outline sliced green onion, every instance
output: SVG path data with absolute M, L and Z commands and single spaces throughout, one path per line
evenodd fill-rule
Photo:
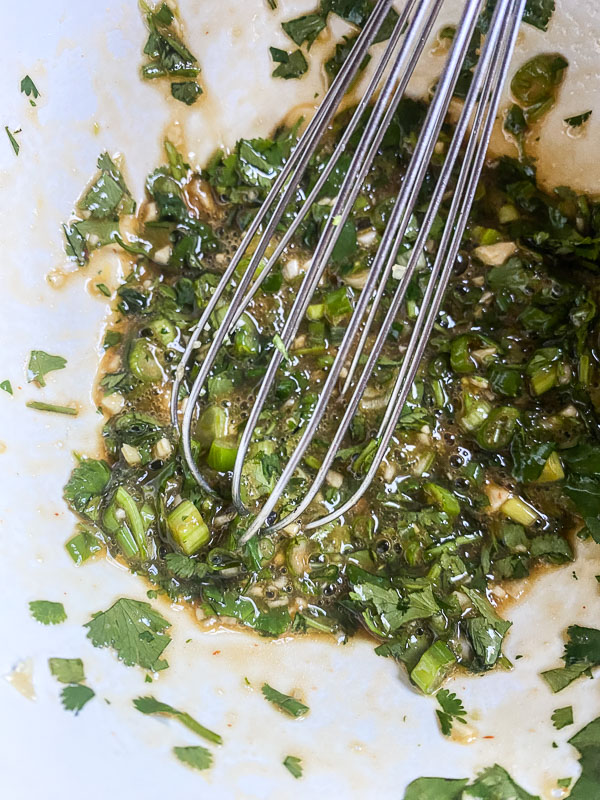
M 477 432 L 477 442 L 483 449 L 494 451 L 503 449 L 509 444 L 514 434 L 520 414 L 517 408 L 507 406 L 503 406 L 492 410 Z
M 211 444 L 215 439 L 225 437 L 227 433 L 227 414 L 226 410 L 216 405 L 208 406 L 202 413 L 195 428 L 195 440 L 198 441 L 203 449 L 209 448 Z
M 483 398 L 467 394 L 463 390 L 463 399 L 464 411 L 459 423 L 465 431 L 470 432 L 477 430 L 486 420 L 492 409 L 491 404 Z
M 346 287 L 343 286 L 325 295 L 324 306 L 325 306 L 324 313 L 329 321 L 335 324 L 345 316 L 352 312 L 353 307 Z
M 253 321 L 247 314 L 243 314 L 240 319 L 236 328 L 234 339 L 234 351 L 237 356 L 241 358 L 245 358 L 258 355 L 260 352 L 260 342 L 257 329 Z
M 200 513 L 194 504 L 188 500 L 184 500 L 167 516 L 167 523 L 174 540 L 186 555 L 192 555 L 204 546 L 210 539 L 210 533 Z
M 318 304 L 312 304 L 308 306 L 306 313 L 307 318 L 312 321 L 319 320 L 323 318 L 325 311 L 325 303 L 320 303 Z
M 74 536 L 66 543 L 65 547 L 69 555 L 78 566 L 88 559 L 94 554 L 102 549 L 102 545 L 94 535 L 84 529 Z
M 177 335 L 177 330 L 174 324 L 165 318 L 158 318 L 149 323 L 148 327 L 152 330 L 154 337 L 159 341 L 161 345 L 165 347 L 176 339 Z
M 217 471 L 222 472 L 227 472 L 233 470 L 237 456 L 238 448 L 237 442 L 235 438 L 215 438 L 212 442 L 206 459 L 208 466 Z
M 565 475 L 559 455 L 554 451 L 549 457 L 544 465 L 541 473 L 535 482 L 536 483 L 548 483 L 558 481 L 563 479 Z
M 117 505 L 125 511 L 128 526 L 137 544 L 142 558 L 147 558 L 148 554 L 146 539 L 146 529 L 141 514 L 133 497 L 120 485 L 115 494 L 115 501 Z
M 446 675 L 450 667 L 456 660 L 452 652 L 444 642 L 438 640 L 425 651 L 412 671 L 410 675 L 412 681 L 426 694 L 431 694 L 439 685 Z
M 539 517 L 536 511 L 529 505 L 519 497 L 511 497 L 504 502 L 500 509 L 503 514 L 514 521 L 526 527 L 534 523 Z
M 156 347 L 151 342 L 144 338 L 139 338 L 133 341 L 129 354 L 128 364 L 131 371 L 139 380 L 148 383 L 155 382 L 161 380 L 163 376 L 163 372 L 156 355 Z
M 434 483 L 429 482 L 423 486 L 423 490 L 428 500 L 450 516 L 455 517 L 459 515 L 461 510 L 460 505 L 456 497 L 448 490 Z

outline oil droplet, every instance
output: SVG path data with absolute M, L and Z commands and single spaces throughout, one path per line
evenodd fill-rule
M 26 698 L 33 701 L 37 700 L 33 684 L 33 666 L 31 658 L 18 662 L 11 672 L 4 676 L 7 681 L 21 694 Z

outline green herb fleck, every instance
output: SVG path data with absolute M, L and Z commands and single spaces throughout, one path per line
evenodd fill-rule
M 202 89 L 198 83 L 194 81 L 188 81 L 184 82 L 171 82 L 171 94 L 173 98 L 188 105 L 193 105 L 202 93 Z
M 287 755 L 282 764 L 286 767 L 293 777 L 297 779 L 301 777 L 303 772 L 302 763 L 300 758 L 295 756 Z
M 557 709 L 552 713 L 551 719 L 555 728 L 559 730 L 573 723 L 573 711 L 572 706 L 569 706 Z
M 82 709 L 95 695 L 94 691 L 88 687 L 84 685 L 75 684 L 75 685 L 66 686 L 61 693 L 61 698 L 64 709 L 74 711 L 76 716 Z
M 190 746 L 186 747 L 174 747 L 173 751 L 178 759 L 183 763 L 197 770 L 204 770 L 210 767 L 212 763 L 212 755 L 209 750 L 201 746 Z
M 271 46 L 270 51 L 273 61 L 278 64 L 272 74 L 273 77 L 286 79 L 295 79 L 300 77 L 308 71 L 308 65 L 306 59 L 299 49 L 291 53 L 285 51 Z
M 111 292 L 109 288 L 103 283 L 97 283 L 96 287 L 104 296 L 109 297 L 111 296 Z
M 20 86 L 20 91 L 30 98 L 29 101 L 31 106 L 36 106 L 35 100 L 40 96 L 40 93 L 30 76 L 26 75 L 21 81 Z
M 563 121 L 572 127 L 580 127 L 590 118 L 592 114 L 592 110 L 589 110 L 580 114 L 565 118 Z
M 58 681 L 68 684 L 75 684 L 82 683 L 85 679 L 83 661 L 78 658 L 66 659 L 68 658 L 55 658 L 48 659 L 49 668 L 51 673 Z
M 38 600 L 29 602 L 30 612 L 37 621 L 45 625 L 54 625 L 64 622 L 67 618 L 66 612 L 62 603 L 43 600 Z
M 21 133 L 21 129 L 16 130 L 11 133 L 8 127 L 9 126 L 5 126 L 5 130 L 15 154 L 15 155 L 19 155 L 20 148 L 19 144 L 15 138 L 15 134 Z
M 36 381 L 42 387 L 46 386 L 45 377 L 49 372 L 59 370 L 65 368 L 67 360 L 60 356 L 52 355 L 40 350 L 31 350 L 27 373 L 28 382 Z
M 13 389 L 10 381 L 9 380 L 5 380 L 0 383 L 0 389 L 8 393 L 8 394 L 13 395 Z
M 267 700 L 277 706 L 283 711 L 293 717 L 299 717 L 303 716 L 309 711 L 309 707 L 292 697 L 276 690 L 266 683 L 264 683 L 261 689 L 264 696 Z

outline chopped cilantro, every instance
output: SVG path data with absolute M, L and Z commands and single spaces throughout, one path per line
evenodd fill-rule
M 569 706 L 557 709 L 552 713 L 551 719 L 555 728 L 559 730 L 573 723 L 573 711 L 572 706 Z
M 0 389 L 8 393 L 9 394 L 13 395 L 13 389 L 10 380 L 5 380 L 1 382 L 0 383 Z
M 441 708 L 436 710 L 436 714 L 439 720 L 442 732 L 445 736 L 449 736 L 452 730 L 453 722 L 456 721 L 466 724 L 465 716 L 466 712 L 461 700 L 454 694 L 445 689 L 440 689 L 436 694 L 436 698 Z
M 165 560 L 169 568 L 175 576 L 184 579 L 197 578 L 201 578 L 205 576 L 208 570 L 207 564 L 178 552 L 173 552 L 166 555 Z
M 272 74 L 273 77 L 286 79 L 293 79 L 298 78 L 307 72 L 308 66 L 306 59 L 299 49 L 290 53 L 275 47 L 271 47 L 270 51 L 273 61 L 278 64 Z
M 105 335 L 103 343 L 103 349 L 108 349 L 112 347 L 116 346 L 121 343 L 122 339 L 122 333 L 112 330 L 108 330 Z
M 318 13 L 313 13 L 282 23 L 282 27 L 286 34 L 293 40 L 296 45 L 301 46 L 306 42 L 308 50 L 316 38 L 326 25 L 326 17 Z
M 548 670 L 541 673 L 542 678 L 544 679 L 554 693 L 561 691 L 576 679 L 585 674 L 591 676 L 589 669 L 589 665 L 585 664 L 575 664 L 570 666 Z
M 11 145 L 15 154 L 15 155 L 19 156 L 20 146 L 15 137 L 15 135 L 22 131 L 19 129 L 12 132 L 10 131 L 8 126 L 5 126 L 5 130 Z
M 95 696 L 95 692 L 87 686 L 78 684 L 66 686 L 62 691 L 61 696 L 62 704 L 66 710 L 74 711 L 75 715 Z
M 171 82 L 171 94 L 173 98 L 188 105 L 193 105 L 202 93 L 202 89 L 198 83 L 194 81 L 188 81 L 184 82 Z
M 543 31 L 546 31 L 550 20 L 555 10 L 555 0 L 527 0 L 523 17 L 523 21 Z
M 600 664 L 600 630 L 576 625 L 572 625 L 567 630 L 567 634 L 569 638 L 565 646 L 564 657 L 565 663 L 569 666 L 578 663 L 585 663 L 589 665 L 596 665 Z
M 35 84 L 29 75 L 27 75 L 21 80 L 20 87 L 20 91 L 30 98 L 29 101 L 32 106 L 36 106 L 35 100 L 41 95 Z
M 303 772 L 302 763 L 300 758 L 295 756 L 288 755 L 284 760 L 283 764 L 293 777 L 297 779 L 301 777 Z
M 588 110 L 578 115 L 571 116 L 564 119 L 565 123 L 572 127 L 579 127 L 585 123 L 592 115 L 592 110 Z
M 60 356 L 52 355 L 40 350 L 31 350 L 27 371 L 27 376 L 28 382 L 36 381 L 42 387 L 46 386 L 45 377 L 49 372 L 59 370 L 65 368 L 67 360 Z
M 88 628 L 88 637 L 96 647 L 113 647 L 126 666 L 138 665 L 148 670 L 159 671 L 168 667 L 168 663 L 160 657 L 171 640 L 169 635 L 164 632 L 171 624 L 167 621 L 146 602 L 121 597 L 106 611 L 96 613 L 84 627 Z
M 204 770 L 210 767 L 212 763 L 212 755 L 209 750 L 201 746 L 190 746 L 186 747 L 174 747 L 173 751 L 178 759 L 183 763 L 197 770 Z
M 600 664 L 600 630 L 574 625 L 567 629 L 568 640 L 565 646 L 563 657 L 566 666 L 542 672 L 541 675 L 555 693 L 562 690 L 574 680 L 584 674 L 591 676 L 590 667 Z
M 207 740 L 217 744 L 222 744 L 222 737 L 218 734 L 204 727 L 188 714 L 178 710 L 167 704 L 161 702 L 150 696 L 135 698 L 133 702 L 134 707 L 143 714 L 164 714 L 174 717 L 191 730 Z
M 51 673 L 58 681 L 68 684 L 75 684 L 82 683 L 85 679 L 83 661 L 78 658 L 55 658 L 48 659 L 49 668 Z
M 109 297 L 111 296 L 111 292 L 109 288 L 103 283 L 97 283 L 96 287 L 104 296 Z
M 572 789 L 569 795 L 570 800 L 591 800 L 600 796 L 600 771 L 597 767 L 600 763 L 600 717 L 591 722 L 570 739 L 569 743 L 579 751 L 580 755 L 581 774 Z
M 29 602 L 30 612 L 35 619 L 45 625 L 54 625 L 64 622 L 67 618 L 66 612 L 62 603 L 43 600 L 38 600 Z
M 26 407 L 36 410 L 74 416 L 77 416 L 78 410 L 73 407 L 62 406 L 39 401 L 30 401 L 26 403 Z
M 270 702 L 277 706 L 283 711 L 293 717 L 299 717 L 303 716 L 309 711 L 309 707 L 292 697 L 284 694 L 271 687 L 270 685 L 264 683 L 261 690 L 265 698 Z
M 560 788 L 568 788 L 572 782 L 572 778 L 563 778 L 557 780 L 557 787 Z
M 81 460 L 72 472 L 64 490 L 65 498 L 77 512 L 83 512 L 92 498 L 101 494 L 110 479 L 110 469 L 106 461 L 85 458 Z
M 497 764 L 483 770 L 472 783 L 465 779 L 420 778 L 412 782 L 407 788 L 403 800 L 470 800 L 535 800 L 540 800 L 539 796 L 533 796 L 517 785 L 506 770 Z

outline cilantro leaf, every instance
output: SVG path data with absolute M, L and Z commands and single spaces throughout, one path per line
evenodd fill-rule
M 584 663 L 590 665 L 596 665 L 600 664 L 600 630 L 576 625 L 572 625 L 567 630 L 569 641 L 566 643 L 563 657 L 567 666 L 570 666 L 577 663 Z
M 301 777 L 303 771 L 301 759 L 298 757 L 289 755 L 284 759 L 283 764 L 286 768 L 291 773 L 293 777 L 297 779 Z
M 475 800 L 540 800 L 539 797 L 530 794 L 517 785 L 505 769 L 497 764 L 483 770 L 472 784 L 466 788 L 461 796 L 461 800 L 471 798 Z
M 588 110 L 578 115 L 575 115 L 570 117 L 564 118 L 564 122 L 573 127 L 580 127 L 590 118 L 592 114 L 592 110 Z
M 293 717 L 299 717 L 303 716 L 309 711 L 309 707 L 289 695 L 283 694 L 266 683 L 264 683 L 261 690 L 265 698 L 270 702 L 277 706 L 283 711 Z
M 557 709 L 552 714 L 551 718 L 554 727 L 558 730 L 574 723 L 572 706 L 568 706 Z
M 0 382 L 0 389 L 8 393 L 8 394 L 13 395 L 13 391 L 12 386 L 10 380 L 3 380 L 5 381 Z
M 270 51 L 273 61 L 278 64 L 272 74 L 273 77 L 286 79 L 295 79 L 300 77 L 308 71 L 308 64 L 303 54 L 299 49 L 291 53 L 285 51 L 278 48 L 271 47 Z
M 541 673 L 541 677 L 546 681 L 553 693 L 560 692 L 576 679 L 585 674 L 591 677 L 589 665 L 585 664 L 575 664 L 570 666 L 548 670 Z
M 453 722 L 456 721 L 466 724 L 465 716 L 466 712 L 461 700 L 455 694 L 445 689 L 441 689 L 435 694 L 441 709 L 436 710 L 442 732 L 445 736 L 449 736 L 452 730 Z
M 30 98 L 30 103 L 32 106 L 36 106 L 35 100 L 41 95 L 35 84 L 29 75 L 27 75 L 20 81 L 20 91 Z
M 64 688 L 61 693 L 62 706 L 67 710 L 75 711 L 75 715 L 95 696 L 95 692 L 87 686 L 79 684 L 74 684 Z
M 282 27 L 286 34 L 300 47 L 306 41 L 308 50 L 316 38 L 326 25 L 326 18 L 321 14 L 317 13 L 313 13 L 282 23 Z
M 163 714 L 172 716 L 179 720 L 181 723 L 200 736 L 216 744 L 222 744 L 222 737 L 218 734 L 204 727 L 188 714 L 180 711 L 167 704 L 161 702 L 150 696 L 135 698 L 133 702 L 134 707 L 143 714 Z
M 164 632 L 171 624 L 147 603 L 127 598 L 120 598 L 106 611 L 96 613 L 84 627 L 88 628 L 88 637 L 96 647 L 113 647 L 126 665 L 138 665 L 148 670 L 159 671 L 168 667 L 168 662 L 159 658 L 171 640 L 169 635 Z
M 198 83 L 194 81 L 187 81 L 183 82 L 171 82 L 171 94 L 173 98 L 189 106 L 195 103 L 198 98 L 202 93 L 202 89 Z
M 410 783 L 405 791 L 404 800 L 460 800 L 464 787 L 468 784 L 468 779 L 447 779 L 435 777 L 423 777 L 415 780 Z
M 181 553 L 173 552 L 165 555 L 165 561 L 170 571 L 177 577 L 184 579 L 197 578 L 201 578 L 205 576 L 208 570 L 207 564 L 187 556 Z
M 183 763 L 197 770 L 204 770 L 210 767 L 212 763 L 212 755 L 209 750 L 201 746 L 190 746 L 186 747 L 174 747 L 173 751 L 179 760 Z
M 467 619 L 466 628 L 480 665 L 481 669 L 487 669 L 495 664 L 500 655 L 503 638 L 510 627 L 512 622 L 502 619 L 488 600 L 481 593 L 463 586 L 462 589 L 472 602 L 475 609 L 479 612 L 480 616 Z
M 135 203 L 127 186 L 121 172 L 106 152 L 100 155 L 97 162 L 97 166 L 100 171 L 100 175 L 90 187 L 78 204 L 79 208 L 89 212 L 91 218 L 95 220 L 113 219 L 121 213 L 130 215 L 135 209 Z
M 67 360 L 61 356 L 52 355 L 40 350 L 31 350 L 27 371 L 27 376 L 28 382 L 36 381 L 42 387 L 46 387 L 45 377 L 49 372 L 59 370 L 65 368 Z
M 64 622 L 67 618 L 66 612 L 62 603 L 43 600 L 38 600 L 29 602 L 30 614 L 39 622 L 45 625 L 54 625 Z
M 527 0 L 523 17 L 523 21 L 543 31 L 547 30 L 548 24 L 555 10 L 555 0 Z
M 69 659 L 63 658 L 50 658 L 48 661 L 50 672 L 59 682 L 70 684 L 82 683 L 85 679 L 83 661 L 78 658 Z
M 112 330 L 108 330 L 105 335 L 103 343 L 103 349 L 108 349 L 112 347 L 116 346 L 121 343 L 122 339 L 122 333 Z
M 86 459 L 81 460 L 73 470 L 64 490 L 64 497 L 76 511 L 83 513 L 93 497 L 99 496 L 105 488 L 110 478 L 111 472 L 109 466 L 104 460 Z
M 19 156 L 20 146 L 16 139 L 14 135 L 21 132 L 20 129 L 12 132 L 9 130 L 8 126 L 5 126 L 5 130 L 11 145 L 15 154 L 15 155 Z
M 594 720 L 568 740 L 570 744 L 578 750 L 580 754 L 581 774 L 571 791 L 569 795 L 570 800 L 589 800 L 600 796 L 600 717 Z

